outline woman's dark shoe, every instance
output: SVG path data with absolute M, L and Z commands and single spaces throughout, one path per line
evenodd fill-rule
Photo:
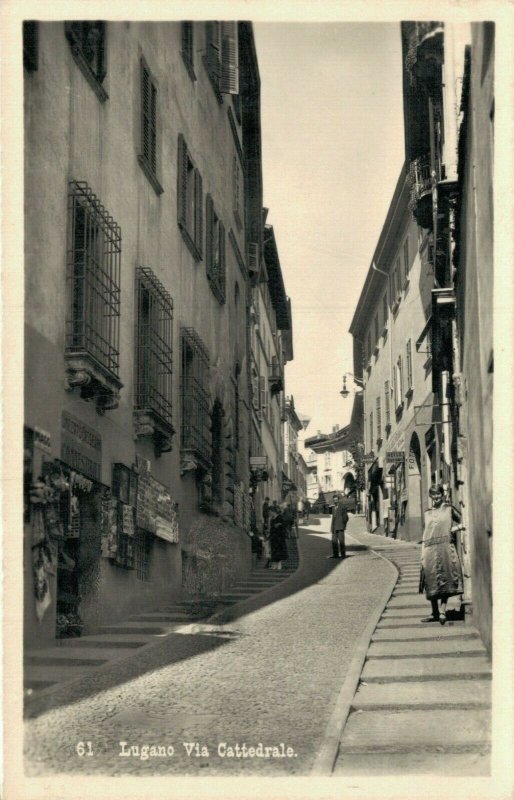
M 440 621 L 440 617 L 431 615 L 431 616 L 424 618 L 423 617 L 420 621 L 423 623 L 427 623 L 436 622 Z

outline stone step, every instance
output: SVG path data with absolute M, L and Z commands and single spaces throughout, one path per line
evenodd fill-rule
M 442 753 L 461 748 L 479 749 L 488 745 L 490 739 L 491 715 L 489 710 L 478 709 L 466 710 L 457 709 L 409 710 L 396 711 L 388 710 L 366 711 L 350 714 L 347 721 L 341 742 L 340 753 L 360 752 L 365 753 L 386 752 L 411 752 L 421 749 L 441 748 Z
M 426 639 L 434 642 L 449 639 L 471 638 L 476 639 L 477 635 L 475 630 L 464 624 L 456 624 L 441 626 L 437 624 L 415 624 L 407 620 L 407 626 L 391 625 L 376 628 L 372 637 L 372 641 L 404 641 L 408 642 L 419 641 Z
M 485 655 L 485 651 L 478 636 L 470 639 L 437 641 L 424 639 L 416 642 L 372 642 L 368 650 L 368 658 L 406 656 L 426 655 L 434 657 L 438 657 L 450 654 L 456 656 L 462 653 L 481 655 Z
M 69 666 L 65 665 L 59 666 L 52 665 L 44 666 L 27 666 L 24 670 L 24 685 L 29 688 L 35 681 L 53 683 L 59 683 L 75 679 L 91 672 L 95 667 L 85 665 L 81 665 Z
M 100 633 L 114 635 L 129 633 L 133 635 L 155 635 L 169 633 L 179 624 L 191 621 L 189 616 L 184 616 L 183 620 L 179 620 L 175 623 L 150 623 L 126 622 L 115 625 L 107 626 L 103 626 L 99 630 Z
M 134 633 L 124 633 L 116 635 L 98 634 L 74 639 L 66 640 L 65 647 L 78 648 L 85 646 L 89 648 L 118 648 L 122 649 L 127 648 L 135 649 L 144 645 L 153 638 L 151 635 L 138 635 L 136 639 Z
M 109 659 L 95 657 L 95 653 L 90 649 L 82 648 L 63 652 L 61 648 L 55 648 L 50 652 L 42 652 L 37 654 L 26 654 L 24 658 L 24 667 L 37 666 L 86 666 L 95 667 L 104 664 Z
M 429 752 L 425 751 L 410 753 L 384 753 L 376 752 L 371 754 L 344 753 L 340 755 L 333 773 L 336 776 L 386 776 L 431 775 L 457 777 L 490 776 L 491 760 L 488 750 L 484 750 L 461 753 L 452 753 L 436 751 Z
M 385 682 L 390 681 L 435 679 L 441 680 L 459 677 L 464 678 L 487 678 L 491 676 L 491 665 L 484 655 L 478 656 L 449 656 L 445 658 L 428 659 L 424 657 L 404 659 L 376 659 L 365 662 L 361 680 Z
M 193 617 L 192 613 L 182 612 L 160 612 L 162 613 L 135 615 L 128 620 L 131 622 L 143 623 L 150 622 L 161 623 L 185 621 L 190 621 Z M 193 616 L 197 618 L 198 614 Z M 206 612 L 207 615 L 210 612 Z
M 491 680 L 476 679 L 460 680 L 456 679 L 448 682 L 427 680 L 421 684 L 417 682 L 404 682 L 384 684 L 372 683 L 365 685 L 361 683 L 354 697 L 352 705 L 355 709 L 385 707 L 397 708 L 408 707 L 437 707 L 460 706 L 470 707 L 474 705 L 490 707 L 491 701 Z

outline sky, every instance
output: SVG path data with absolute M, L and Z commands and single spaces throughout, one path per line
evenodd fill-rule
M 286 290 L 292 301 L 294 360 L 286 365 L 286 395 L 293 395 L 296 411 L 311 418 L 306 436 L 349 423 L 353 398 L 343 399 L 340 394 L 343 372 L 353 372 L 353 343 L 348 331 L 404 159 L 400 23 L 253 23 L 261 82 L 261 123 L 262 131 L 264 206 L 270 209 L 267 220 L 274 228 Z

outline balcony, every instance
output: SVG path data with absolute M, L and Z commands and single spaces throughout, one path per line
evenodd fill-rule
M 438 165 L 433 169 L 430 155 L 428 153 L 413 160 L 410 165 L 409 172 L 409 181 L 411 186 L 409 207 L 419 225 L 424 228 L 429 230 L 433 230 L 433 214 L 432 191 L 439 178 L 439 169 Z
M 269 380 L 271 394 L 274 395 L 279 393 L 284 388 L 282 371 L 277 357 L 273 356 L 268 380 Z
M 409 38 L 409 45 L 405 60 L 405 66 L 410 75 L 412 83 L 424 85 L 429 91 L 433 90 L 441 81 L 440 69 L 443 59 L 444 26 L 443 22 L 429 21 L 414 23 Z

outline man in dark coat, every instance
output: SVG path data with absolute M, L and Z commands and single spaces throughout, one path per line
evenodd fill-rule
M 279 507 L 277 513 L 272 513 L 270 521 L 270 531 L 271 565 L 271 569 L 282 570 L 282 562 L 288 558 L 288 553 L 286 541 L 286 525 L 283 518 L 282 511 Z
M 270 511 L 270 504 L 268 495 L 267 497 L 266 495 L 262 508 L 263 532 L 264 535 L 266 535 L 268 531 L 268 527 Z
M 340 495 L 334 496 L 335 506 L 332 515 L 331 525 L 332 543 L 332 547 L 333 553 L 331 558 L 342 559 L 346 558 L 345 541 L 345 531 L 348 520 L 348 513 Z

